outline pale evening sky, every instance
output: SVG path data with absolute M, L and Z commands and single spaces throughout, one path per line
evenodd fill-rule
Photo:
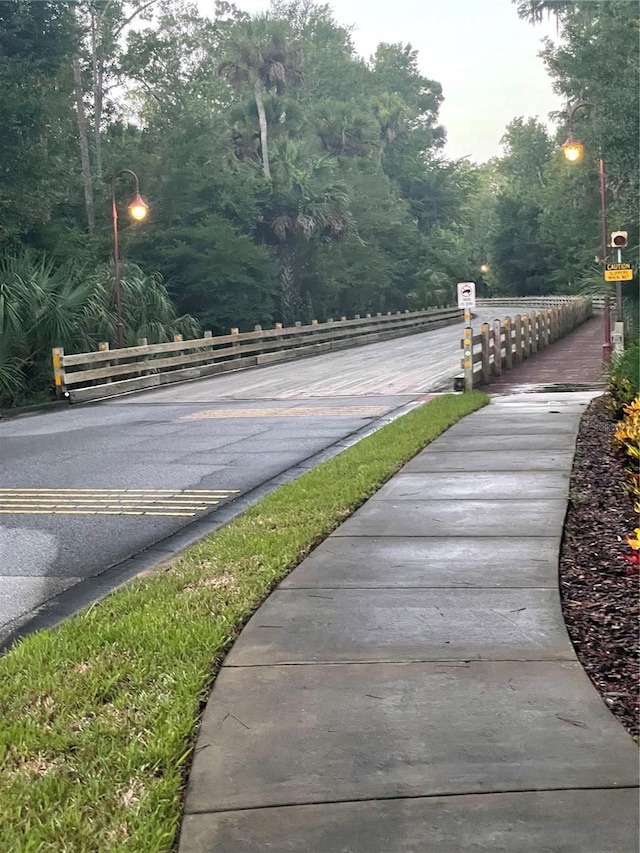
M 508 0 L 333 0 L 328 0 L 340 25 L 354 25 L 353 38 L 357 52 L 368 59 L 380 42 L 411 44 L 418 51 L 421 73 L 441 83 L 445 99 L 440 112 L 440 120 L 447 130 L 446 156 L 456 158 L 470 155 L 470 161 L 481 162 L 501 153 L 500 140 L 508 123 L 516 116 L 535 116 L 547 124 L 549 112 L 562 109 L 562 101 L 553 91 L 542 61 L 537 55 L 542 37 L 556 35 L 555 18 L 534 27 L 518 18 L 515 6 Z M 269 0 L 235 0 L 237 7 L 251 14 L 257 14 L 269 10 Z M 201 13 L 212 14 L 215 0 L 197 0 Z

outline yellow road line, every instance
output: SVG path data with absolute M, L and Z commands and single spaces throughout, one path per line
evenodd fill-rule
M 4 509 L 8 511 L 13 510 L 43 509 L 56 510 L 89 510 L 98 511 L 102 510 L 107 511 L 123 512 L 129 510 L 149 511 L 153 510 L 158 511 L 173 511 L 177 510 L 191 512 L 195 513 L 204 511 L 215 504 L 207 506 L 192 506 L 194 505 L 176 506 L 140 505 L 136 504 L 127 505 L 109 504 L 95 504 L 91 503 L 73 504 L 58 503 L 46 504 L 35 503 L 33 504 L 23 503 L 12 505 L 8 505 L 0 502 L 0 508 Z
M 0 497 L 0 505 L 33 505 L 37 504 L 48 505 L 62 505 L 77 506 L 81 505 L 112 506 L 116 505 L 126 507 L 143 505 L 158 508 L 169 507 L 178 508 L 188 506 L 205 507 L 219 503 L 221 499 L 179 501 L 165 500 L 159 501 L 139 499 L 135 500 L 101 499 L 93 499 L 89 497 L 67 498 L 42 497 L 36 496 L 28 498 L 24 497 L 20 498 L 16 497 L 8 498 Z
M 76 489 L 48 488 L 36 489 L 0 488 L 0 495 L 11 494 L 23 495 L 40 494 L 61 494 L 85 496 L 90 495 L 101 495 L 110 496 L 121 495 L 126 496 L 141 495 L 147 497 L 156 495 L 160 497 L 182 496 L 217 497 L 224 495 L 237 493 L 237 490 L 138 490 L 134 489 L 126 490 Z
M 203 410 L 185 415 L 181 419 L 193 420 L 204 419 L 217 419 L 276 417 L 317 416 L 376 416 L 387 411 L 388 407 L 373 406 L 333 407 L 307 407 L 301 406 L 297 407 L 242 409 L 223 409 Z
M 69 515 L 115 515 L 119 516 L 124 515 L 147 516 L 184 517 L 195 517 L 198 513 L 186 512 L 156 512 L 142 511 L 138 512 L 126 511 L 88 510 L 62 510 L 50 509 L 46 510 L 24 509 L 14 510 L 0 509 L 0 514 L 18 514 Z
M 0 487 L 0 514 L 77 515 L 123 515 L 140 516 L 149 515 L 163 517 L 192 517 L 216 507 L 220 502 L 238 493 L 239 490 L 187 489 L 64 489 L 27 487 L 23 488 Z
M 0 490 L 0 515 L 120 515 L 190 518 L 214 508 L 222 501 L 239 493 L 237 489 L 82 489 L 26 488 L 3 486 Z

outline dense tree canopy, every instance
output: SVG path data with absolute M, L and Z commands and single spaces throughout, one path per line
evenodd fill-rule
M 559 149 L 569 134 L 568 113 L 560 117 L 557 134 L 545 142 L 540 128 L 540 145 L 548 151 L 541 161 L 531 149 L 531 140 L 509 138 L 502 169 L 508 171 L 530 156 L 539 171 L 539 182 L 530 177 L 525 229 L 543 250 L 530 272 L 544 288 L 571 292 L 580 288 L 603 290 L 598 162 L 602 158 L 606 174 L 606 221 L 609 231 L 620 229 L 630 232 L 630 248 L 637 257 L 638 239 L 639 158 L 638 107 L 640 92 L 638 37 L 640 5 L 637 0 L 513 0 L 520 15 L 534 24 L 545 15 L 555 15 L 558 31 L 558 41 L 546 39 L 542 55 L 556 91 L 566 98 L 567 106 L 585 104 L 574 113 L 573 133 L 586 147 L 580 163 L 565 163 Z M 516 253 L 520 243 L 513 233 L 514 219 L 504 231 L 501 226 L 514 214 L 515 200 L 521 193 L 509 179 L 501 188 L 498 201 L 503 205 L 495 237 L 497 284 L 508 291 L 514 283 L 499 259 L 509 246 Z M 625 290 L 629 298 L 637 297 L 637 287 L 630 286 Z M 509 198 L 510 207 L 505 207 L 504 196 Z
M 500 293 L 568 292 L 602 280 L 594 259 L 599 250 L 597 159 L 601 152 L 607 163 L 610 224 L 630 230 L 637 246 L 638 145 L 637 130 L 637 2 L 630 0 L 577 0 L 570 2 L 517 1 L 514 12 L 534 22 L 546 13 L 557 16 L 560 40 L 544 46 L 544 59 L 558 92 L 591 105 L 576 114 L 575 130 L 587 148 L 582 163 L 566 165 L 558 148 L 568 130 L 561 118 L 556 137 L 536 120 L 516 117 L 505 131 L 503 156 L 481 166 L 446 160 L 439 111 L 444 95 L 441 85 L 426 75 L 411 44 L 380 44 L 368 60 L 356 54 L 348 29 L 335 22 L 330 6 L 307 0 L 273 0 L 269 14 L 251 17 L 221 0 L 212 19 L 203 19 L 191 0 L 0 0 L 0 399 L 0 403 L 16 402 L 48 387 L 47 348 L 56 343 L 76 349 L 114 338 L 109 191 L 105 178 L 124 168 L 136 171 L 151 212 L 145 224 L 130 224 L 124 211 L 134 188 L 125 176 L 116 181 L 123 258 L 127 261 L 127 341 L 139 335 L 163 341 L 177 330 L 249 328 L 253 325 L 445 304 L 453 300 L 456 281 L 474 279 Z M 491 265 L 485 283 L 479 269 Z

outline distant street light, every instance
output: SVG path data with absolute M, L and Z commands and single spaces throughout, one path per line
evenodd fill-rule
M 489 264 L 483 263 L 480 267 L 480 269 L 481 273 L 485 274 L 489 272 L 490 268 Z
M 115 193 L 115 179 L 122 174 L 127 174 L 133 177 L 135 184 L 135 195 L 128 207 L 129 214 L 135 221 L 141 221 L 146 218 L 149 208 L 140 195 L 138 177 L 134 172 L 128 169 L 122 169 L 112 175 L 110 179 L 112 202 L 112 215 L 114 246 L 114 268 L 116 315 L 116 346 L 121 349 L 124 345 L 124 330 L 122 306 L 122 297 L 118 227 L 118 217 Z

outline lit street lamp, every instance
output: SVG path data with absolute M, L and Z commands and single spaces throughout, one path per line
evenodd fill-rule
M 576 111 L 582 108 L 592 106 L 589 102 L 580 101 L 569 107 L 568 115 L 569 137 L 562 146 L 563 156 L 570 162 L 576 162 L 580 160 L 584 153 L 584 145 L 573 137 L 573 118 Z M 607 247 L 606 201 L 606 185 L 604 161 L 600 158 L 599 163 L 600 200 L 601 206 L 601 264 L 606 265 Z
M 576 111 L 582 108 L 593 106 L 589 102 L 579 101 L 575 104 L 568 107 L 568 126 L 569 134 L 568 138 L 562 146 L 563 155 L 567 161 L 573 163 L 579 161 L 584 153 L 584 145 L 578 140 L 574 138 L 573 123 L 573 118 Z M 604 159 L 600 156 L 599 163 L 600 209 L 601 241 L 601 262 L 604 270 L 606 269 L 607 255 L 606 187 L 606 180 Z M 604 317 L 604 335 L 605 341 L 603 346 L 605 361 L 611 360 L 610 319 L 608 305 L 609 299 L 605 296 Z M 622 294 L 620 282 L 616 282 L 616 317 L 617 321 L 622 321 Z
M 128 207 L 129 214 L 135 221 L 141 221 L 147 216 L 149 208 L 140 195 L 138 177 L 134 172 L 128 169 L 122 169 L 112 175 L 110 179 L 112 202 L 112 215 L 114 246 L 114 268 L 116 315 L 116 346 L 121 349 L 124 345 L 124 329 L 122 307 L 122 294 L 120 270 L 120 261 L 118 227 L 118 217 L 115 193 L 115 179 L 122 174 L 129 174 L 135 181 L 135 195 Z
M 584 145 L 570 136 L 562 146 L 563 154 L 568 161 L 573 162 L 580 160 L 584 152 Z

